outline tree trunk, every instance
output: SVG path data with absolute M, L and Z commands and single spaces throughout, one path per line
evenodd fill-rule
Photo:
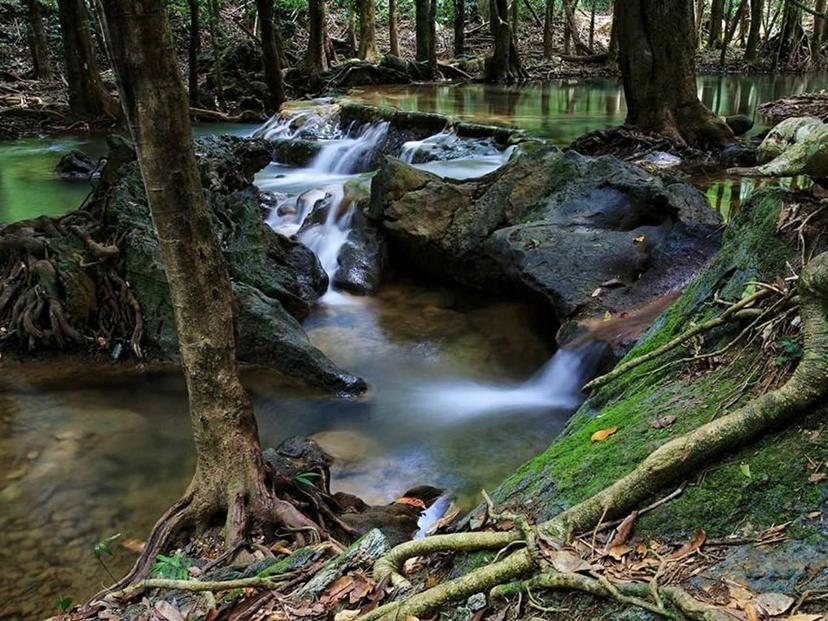
M 429 17 L 430 13 L 430 0 L 415 0 L 415 18 L 416 40 L 416 61 L 428 61 L 430 45 L 429 41 L 430 35 Z
M 187 494 L 190 509 L 199 515 L 202 526 L 225 510 L 227 540 L 236 541 L 254 513 L 260 516 L 268 514 L 266 477 L 252 405 L 239 380 L 235 354 L 234 301 L 224 258 L 211 225 L 193 149 L 187 101 L 177 65 L 164 0 L 101 0 L 110 54 L 117 73 L 124 112 L 137 149 L 138 159 L 173 302 L 181 357 L 186 379 L 197 458 L 196 472 Z
M 465 0 L 454 0 L 454 54 L 455 58 L 463 57 L 465 45 Z
M 436 50 L 437 40 L 436 31 L 437 9 L 437 0 L 430 0 L 429 7 L 429 28 L 428 51 L 428 65 L 433 76 L 436 72 L 437 66 L 437 54 Z
M 221 109 L 227 109 L 227 104 L 224 93 L 223 72 L 219 46 L 218 27 L 220 18 L 217 0 L 208 0 L 209 16 L 209 30 L 213 55 L 214 70 L 218 102 Z
M 674 0 L 668 4 L 660 0 L 628 0 L 616 4 L 616 25 L 619 41 L 619 61 L 628 109 L 627 122 L 644 130 L 664 134 L 677 142 L 701 146 L 721 146 L 733 140 L 733 134 L 725 123 L 704 106 L 697 97 L 693 39 L 693 0 Z
M 389 33 L 389 50 L 392 55 L 399 56 L 399 45 L 397 25 L 397 13 L 396 0 L 389 0 L 388 5 Z
M 87 12 L 83 0 L 59 0 L 58 4 L 60 21 L 63 38 L 66 72 L 69 91 L 69 103 L 72 113 L 80 117 L 89 118 L 97 118 L 105 116 L 116 118 L 119 112 L 117 102 L 106 90 L 100 77 L 90 34 Z
M 763 7 L 763 0 L 750 0 L 750 23 L 745 52 L 745 62 L 753 64 L 756 60 L 760 37 L 760 31 L 762 23 Z
M 285 99 L 284 86 L 275 33 L 276 27 L 273 20 L 273 0 L 255 0 L 260 23 L 262 55 L 264 74 L 270 97 L 269 106 L 277 113 Z
M 523 71 L 508 18 L 508 0 L 490 0 L 490 26 L 494 41 L 493 54 L 487 61 L 487 80 L 494 82 L 509 82 L 524 77 Z
M 742 21 L 742 16 L 748 12 L 748 0 L 740 0 L 739 4 L 731 19 L 729 19 L 727 29 L 725 33 L 720 55 L 720 67 L 724 68 L 726 60 L 726 55 L 727 49 L 733 39 L 737 29 Z
M 821 60 L 821 52 L 826 20 L 821 17 L 814 16 L 814 20 L 811 44 L 811 60 L 813 65 L 818 65 Z M 824 14 L 828 4 L 828 0 L 816 0 L 815 9 L 816 13 Z
M 710 27 L 708 43 L 708 48 L 718 48 L 721 42 L 722 27 L 722 23 L 724 8 L 724 4 L 725 0 L 712 0 L 711 4 L 710 21 Z
M 590 26 L 588 42 L 588 46 L 591 52 L 594 52 L 595 21 L 596 17 L 596 8 L 597 0 L 592 0 L 591 10 L 590 17 Z
M 548 60 L 552 59 L 554 52 L 554 26 L 555 0 L 546 0 L 545 7 L 545 13 L 543 37 L 543 41 L 544 59 Z
M 375 0 L 359 0 L 359 28 L 360 32 L 359 37 L 359 46 L 358 57 L 372 63 L 376 63 L 379 58 L 376 41 L 376 33 Z
M 572 35 L 571 24 L 567 17 L 567 11 L 570 0 L 562 0 L 562 8 L 564 16 L 564 55 L 571 55 L 571 49 Z
M 327 40 L 326 33 L 326 20 L 327 8 L 325 0 L 309 0 L 309 29 L 308 46 L 305 61 L 305 65 L 313 82 L 318 81 L 319 75 L 328 69 L 328 53 L 326 49 Z
M 348 27 L 346 33 L 349 57 L 353 58 L 357 53 L 358 44 L 357 41 L 355 17 L 355 10 L 356 12 L 355 4 L 358 0 L 349 0 L 348 17 Z
M 43 6 L 39 0 L 26 0 L 27 9 L 27 13 L 30 29 L 30 45 L 32 56 L 33 69 L 35 77 L 43 79 L 51 77 L 53 72 L 49 52 L 48 42 L 45 31 L 43 21 Z
M 199 0 L 189 0 L 190 22 L 190 36 L 188 52 L 188 79 L 189 101 L 191 107 L 199 107 L 198 76 L 198 57 L 200 53 L 201 42 L 200 31 Z
M 512 0 L 510 7 L 510 25 L 512 32 L 516 34 L 518 30 L 519 24 L 519 0 Z

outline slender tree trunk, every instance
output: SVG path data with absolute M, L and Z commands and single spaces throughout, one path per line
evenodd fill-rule
M 356 2 L 359 0 L 348 0 L 348 27 L 346 33 L 349 57 L 354 58 L 357 53 L 358 47 L 355 16 L 356 10 Z
M 195 107 L 199 107 L 198 74 L 198 57 L 200 53 L 201 43 L 199 5 L 199 0 L 189 0 L 190 22 L 190 35 L 188 53 L 188 79 L 189 101 L 191 106 Z
M 86 118 L 96 118 L 104 116 L 115 118 L 119 115 L 118 103 L 106 90 L 100 77 L 98 66 L 95 57 L 89 26 L 87 11 L 82 0 L 59 0 L 58 6 L 64 46 L 66 73 L 69 90 L 69 106 L 74 115 Z
M 326 29 L 326 22 L 327 8 L 325 0 L 309 0 L 309 29 L 308 46 L 305 59 L 305 66 L 313 82 L 318 81 L 319 75 L 328 69 L 328 59 Z
M 415 0 L 416 59 L 418 61 L 428 61 L 430 45 L 429 41 L 430 37 L 429 14 L 430 16 L 430 0 Z
M 555 0 L 546 0 L 545 7 L 545 11 L 543 39 L 544 58 L 548 60 L 552 59 L 554 52 L 554 28 L 555 6 Z
M 437 66 L 437 39 L 436 32 L 437 10 L 437 0 L 430 0 L 429 7 L 429 27 L 428 50 L 428 65 L 433 76 L 436 72 Z
M 821 62 L 821 52 L 826 21 L 823 17 L 814 16 L 814 20 L 811 44 L 811 56 L 812 64 L 817 65 Z M 816 0 L 815 7 L 815 12 L 824 14 L 828 5 L 828 0 Z
M 572 31 L 571 22 L 567 18 L 568 7 L 571 0 L 562 0 L 562 7 L 564 18 L 564 54 L 567 55 L 571 54 Z
M 222 60 L 219 45 L 218 29 L 220 16 L 220 10 L 218 4 L 218 0 L 208 0 L 209 14 L 209 25 L 210 41 L 213 51 L 213 57 L 214 71 L 218 102 L 221 109 L 227 109 L 227 104 L 224 92 Z
M 619 61 L 628 109 L 627 122 L 644 130 L 661 133 L 681 143 L 721 146 L 733 140 L 733 134 L 725 123 L 704 106 L 697 97 L 693 39 L 693 0 L 672 0 L 668 3 L 658 0 L 626 0 L 616 4 L 616 23 L 620 46 Z
M 487 60 L 487 80 L 495 82 L 508 82 L 523 77 L 523 72 L 508 17 L 509 8 L 507 0 L 490 0 L 490 26 L 494 41 L 493 55 Z
M 722 18 L 723 20 L 724 4 L 725 0 L 711 0 L 710 19 L 710 28 L 708 42 L 708 47 L 712 49 L 714 48 L 718 48 L 721 42 Z
M 723 69 L 726 61 L 726 55 L 727 49 L 734 37 L 736 30 L 741 22 L 742 16 L 748 12 L 748 4 L 749 0 L 740 0 L 738 7 L 732 17 L 728 22 L 728 26 L 724 36 L 724 38 L 720 54 L 720 65 Z
M 702 38 L 703 24 L 705 9 L 705 4 L 704 0 L 696 0 L 694 16 L 695 18 L 695 49 L 700 49 L 702 46 Z
M 276 27 L 273 20 L 273 0 L 255 0 L 260 23 L 262 56 L 265 78 L 270 96 L 269 104 L 274 112 L 278 111 L 285 98 L 283 79 L 276 42 Z
M 454 0 L 454 54 L 455 58 L 463 57 L 465 45 L 465 34 L 466 14 L 465 0 Z
M 750 23 L 745 52 L 745 62 L 752 63 L 756 62 L 758 48 L 760 39 L 760 31 L 762 23 L 763 7 L 763 0 L 750 0 Z
M 399 46 L 397 22 L 397 9 L 396 0 L 388 0 L 388 7 L 389 31 L 389 50 L 392 55 L 399 56 Z
M 596 20 L 596 8 L 597 0 L 592 0 L 590 18 L 590 26 L 588 44 L 589 50 L 594 52 L 595 18 Z
M 510 26 L 514 34 L 518 33 L 519 23 L 519 0 L 512 0 L 510 7 Z
M 189 506 L 205 523 L 223 509 L 227 515 L 227 540 L 237 540 L 248 523 L 252 511 L 261 517 L 269 512 L 266 476 L 252 405 L 239 380 L 235 355 L 234 302 L 226 265 L 208 213 L 193 150 L 187 100 L 175 58 L 175 52 L 164 0 L 101 0 L 109 49 L 118 77 L 124 111 L 138 152 L 138 159 L 173 302 L 180 350 L 186 379 L 197 458 L 196 472 L 187 494 Z
M 359 28 L 360 32 L 358 57 L 369 62 L 374 63 L 378 62 L 379 56 L 376 41 L 376 19 L 375 0 L 359 0 Z
M 39 0 L 26 0 L 27 13 L 30 29 L 30 46 L 35 77 L 43 79 L 50 78 L 53 73 L 49 52 L 48 42 L 43 22 L 43 6 Z

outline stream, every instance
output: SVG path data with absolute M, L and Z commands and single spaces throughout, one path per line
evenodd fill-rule
M 340 401 L 300 388 L 263 371 L 246 372 L 243 380 L 252 394 L 264 446 L 273 446 L 291 435 L 312 435 L 335 457 L 334 488 L 359 495 L 369 503 L 388 503 L 415 484 L 434 484 L 450 490 L 463 508 L 478 502 L 480 488 L 489 488 L 548 445 L 580 402 L 579 386 L 592 371 L 590 352 L 553 351 L 554 322 L 539 309 L 521 301 L 496 299 L 402 274 L 392 274 L 373 297 L 355 297 L 330 288 L 304 324 L 311 341 L 344 368 L 365 378 L 372 388 L 365 400 Z M 59 370 L 69 380 L 51 385 L 41 380 L 55 372 L 53 363 L 37 362 L 3 369 L 13 377 L 14 389 L 0 394 L 0 621 L 54 615 L 56 598 L 67 594 L 78 602 L 130 566 L 136 555 L 120 544 L 144 538 L 154 522 L 187 485 L 195 464 L 183 380 L 174 372 L 164 370 L 143 376 L 117 375 L 102 381 L 102 370 L 70 359 Z M 444 113 L 475 122 L 513 125 L 562 146 L 584 132 L 623 122 L 623 93 L 616 81 L 604 80 L 566 81 L 512 88 L 477 85 L 383 87 L 349 93 L 355 100 L 413 110 Z M 323 137 L 323 149 L 305 169 L 272 164 L 256 175 L 257 186 L 281 198 L 267 222 L 283 234 L 295 235 L 317 254 L 324 269 L 332 276 L 353 215 L 346 188 L 369 174 L 367 162 L 386 128 L 379 124 Z M 55 215 L 75 208 L 90 190 L 89 182 L 60 180 L 52 171 L 61 154 L 79 148 L 95 159 L 106 152 L 103 137 L 53 136 L 0 144 L 0 223 L 46 214 Z M 701 99 L 720 114 L 753 113 L 757 104 L 780 96 L 823 88 L 825 75 L 699 78 Z M 430 171 L 455 178 L 480 176 L 503 164 L 510 154 L 493 152 L 418 165 Z M 750 192 L 750 183 L 722 178 L 702 180 L 712 204 L 727 216 Z M 226 133 L 249 136 L 255 128 L 244 125 L 197 126 L 195 134 Z M 399 156 L 413 160 L 417 151 L 454 138 L 442 136 L 404 146 Z M 92 553 L 95 543 L 117 535 L 104 569 Z M 326 217 L 307 221 L 314 203 L 327 195 Z

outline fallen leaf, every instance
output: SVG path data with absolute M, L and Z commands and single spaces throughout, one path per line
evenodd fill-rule
M 592 567 L 588 562 L 571 552 L 564 550 L 559 550 L 555 551 L 546 551 L 545 555 L 550 561 L 553 566 L 558 572 L 565 573 L 572 573 L 584 571 L 591 571 Z
M 820 614 L 803 614 L 799 613 L 801 614 L 797 614 L 782 618 L 780 621 L 824 621 L 824 616 Z
M 616 545 L 609 548 L 608 553 L 611 557 L 617 561 L 619 561 L 633 550 L 629 545 Z
M 591 436 L 591 442 L 599 442 L 605 440 L 609 437 L 614 434 L 618 431 L 618 426 L 614 426 L 594 432 Z
M 130 538 L 124 540 L 119 543 L 124 548 L 133 552 L 137 554 L 142 554 L 145 546 L 145 542 L 135 539 Z
M 323 595 L 320 597 L 320 601 L 329 602 L 336 602 L 348 595 L 348 593 L 354 588 L 354 578 L 349 575 L 345 575 L 338 578 L 331 583 L 326 589 Z
M 766 611 L 761 606 L 754 602 L 749 602 L 743 607 L 748 621 L 767 621 L 769 617 Z
M 812 483 L 817 483 L 822 481 L 828 478 L 828 474 L 824 472 L 819 472 L 813 474 L 808 477 L 808 481 Z
M 673 424 L 677 420 L 677 416 L 673 415 L 668 415 L 659 418 L 652 422 L 652 427 L 656 429 L 661 429 L 669 426 Z
M 607 545 L 607 549 L 623 545 L 628 541 L 631 534 L 638 515 L 638 511 L 633 511 L 622 521 L 617 530 L 615 535 Z
M 690 541 L 669 556 L 674 559 L 678 558 L 682 558 L 696 552 L 703 544 L 706 539 L 706 534 L 704 530 L 698 529 L 693 534 Z
M 424 501 L 418 498 L 410 497 L 400 497 L 395 500 L 395 504 L 401 504 L 424 510 L 426 507 Z
M 602 321 L 606 322 L 611 320 L 612 319 L 612 315 L 609 311 L 605 311 L 604 315 L 603 316 Z
M 771 616 L 777 616 L 782 614 L 789 610 L 794 603 L 794 599 L 786 594 L 773 592 L 758 594 L 754 600 Z
M 166 601 L 161 600 L 155 603 L 154 607 L 154 611 L 164 619 L 167 621 L 185 621 L 184 616 L 173 605 Z
M 336 613 L 334 617 L 334 621 L 352 621 L 358 617 L 360 613 L 359 609 L 346 609 L 340 611 Z
M 821 511 L 815 511 L 808 513 L 804 516 L 809 519 L 817 519 L 821 517 L 822 515 Z

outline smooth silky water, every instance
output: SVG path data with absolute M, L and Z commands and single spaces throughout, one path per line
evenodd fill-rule
M 577 387 L 590 362 L 582 353 L 560 352 L 551 359 L 553 322 L 544 313 L 521 302 L 490 299 L 463 290 L 392 276 L 375 296 L 359 298 L 330 291 L 304 324 L 312 341 L 341 366 L 367 379 L 372 389 L 365 399 L 346 401 L 330 399 L 264 372 L 246 372 L 244 381 L 252 393 L 264 446 L 272 446 L 290 435 L 313 435 L 337 457 L 334 486 L 376 503 L 388 502 L 411 485 L 428 483 L 450 488 L 465 507 L 475 502 L 481 487 L 490 487 L 543 448 L 559 432 L 578 400 Z M 173 371 L 149 377 L 125 375 L 102 382 L 102 370 L 72 361 L 59 365 L 64 380 L 47 388 L 50 365 L 4 368 L 3 375 L 14 375 L 15 391 L 0 392 L 0 620 L 52 615 L 59 594 L 79 601 L 110 580 L 93 555 L 93 544 L 119 533 L 106 564 L 115 575 L 123 573 L 136 556 L 118 543 L 145 538 L 154 521 L 185 488 L 195 464 L 182 379 Z M 477 122 L 514 125 L 562 146 L 583 133 L 623 121 L 623 95 L 617 83 L 605 80 L 572 81 L 514 88 L 475 85 L 391 87 L 351 92 L 351 97 L 371 103 L 395 105 L 403 109 L 442 112 Z M 90 190 L 89 183 L 59 180 L 51 171 L 61 155 L 76 147 L 97 158 L 106 151 L 103 138 L 53 137 L 0 143 L 0 223 L 67 211 L 77 206 Z M 358 165 L 338 166 L 343 154 L 329 151 L 305 170 L 271 165 L 256 177 L 261 188 L 286 194 L 291 207 L 268 221 L 276 230 L 298 235 L 318 252 L 327 271 L 350 223 L 348 209 L 332 208 L 324 221 L 302 230 L 302 195 L 310 205 L 326 193 L 334 203 L 342 202 L 344 183 L 367 173 Z M 753 113 L 756 104 L 787 94 L 825 87 L 824 75 L 699 78 L 700 94 L 720 114 Z M 473 158 L 420 165 L 439 174 L 459 178 L 481 175 L 503 163 L 504 154 L 483 154 Z M 719 184 L 707 190 L 714 204 L 748 190 Z M 250 134 L 255 127 L 212 125 L 195 132 Z M 338 146 L 346 152 L 366 136 L 340 136 Z

